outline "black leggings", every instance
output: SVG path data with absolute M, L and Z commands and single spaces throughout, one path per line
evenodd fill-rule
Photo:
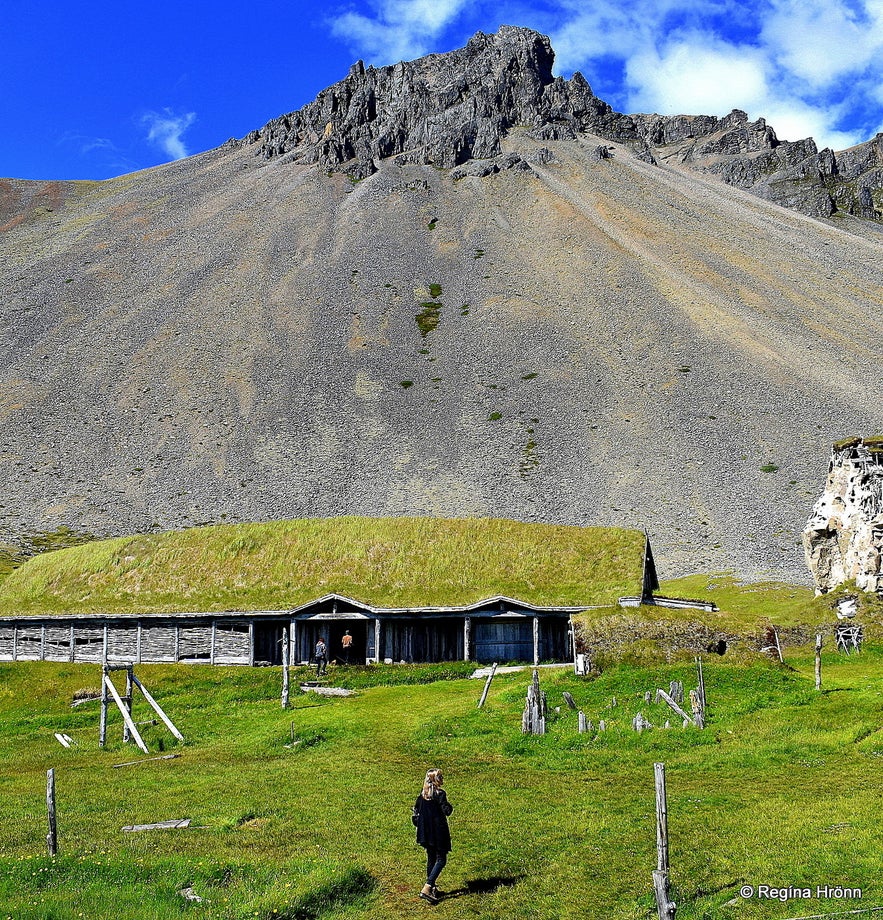
M 427 859 L 427 884 L 434 886 L 447 861 L 447 852 L 430 847 L 426 847 Z

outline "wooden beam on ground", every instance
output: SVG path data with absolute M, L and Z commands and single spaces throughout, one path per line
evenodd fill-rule
M 126 708 L 124 703 L 107 674 L 105 674 L 103 679 L 106 686 L 118 707 L 123 717 L 125 723 L 137 745 L 144 753 L 150 753 L 139 733 Z
M 171 721 L 153 697 L 136 676 L 133 675 L 133 680 L 135 684 L 140 690 L 147 701 L 156 712 L 167 727 L 176 738 L 183 742 L 184 738 L 183 736 Z
M 181 756 L 178 752 L 169 754 L 142 759 L 134 761 L 130 761 L 118 764 L 114 764 L 112 768 L 117 768 L 140 764 L 154 761 L 174 759 Z
M 183 829 L 189 827 L 191 819 L 179 819 L 148 824 L 125 826 L 120 829 L 124 832 L 138 832 L 148 830 L 179 829 Z

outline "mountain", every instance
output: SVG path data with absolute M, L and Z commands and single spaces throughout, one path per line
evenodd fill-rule
M 481 516 L 648 528 L 662 578 L 709 568 L 808 581 L 799 534 L 822 484 L 832 441 L 882 431 L 883 249 L 878 227 L 828 174 L 819 179 L 839 208 L 823 220 L 775 204 L 780 175 L 822 155 L 776 141 L 772 130 L 735 112 L 723 119 L 621 115 L 595 97 L 584 78 L 554 79 L 549 39 L 528 30 L 503 27 L 496 35 L 477 34 L 463 50 L 376 70 L 359 65 L 305 108 L 203 155 L 104 182 L 0 182 L 0 477 L 0 540 L 17 545 L 61 526 L 104 536 L 217 522 L 352 514 Z M 849 181 L 880 210 L 872 165 Z M 830 154 L 843 177 L 846 163 L 870 163 L 879 138 L 861 153 Z M 809 199 L 817 210 L 821 194 L 808 174 Z

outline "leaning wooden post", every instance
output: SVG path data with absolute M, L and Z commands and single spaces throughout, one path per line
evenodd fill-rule
M 121 713 L 130 733 L 130 737 L 134 738 L 136 745 L 145 753 L 150 753 L 137 730 L 125 705 L 107 674 L 104 675 L 104 683 Z
M 684 720 L 692 721 L 690 717 L 673 699 L 670 695 L 660 688 L 657 691 L 655 701 L 658 702 L 662 700 L 678 715 Z
M 497 664 L 495 661 L 492 665 L 491 670 L 488 676 L 480 699 L 478 703 L 478 708 L 482 708 L 488 695 L 492 680 L 493 680 L 497 668 Z
M 55 777 L 54 768 L 47 771 L 47 797 L 48 819 L 49 831 L 46 838 L 49 856 L 56 856 L 57 852 L 57 830 L 56 815 L 55 792 Z
M 102 749 L 106 743 L 107 720 L 108 708 L 108 695 L 105 680 L 107 676 L 107 663 L 105 659 L 102 669 L 101 702 L 99 736 L 99 745 Z
M 652 873 L 659 920 L 675 920 L 676 905 L 669 899 L 669 859 L 666 788 L 665 779 L 665 768 L 663 763 L 654 763 L 656 802 L 657 869 Z
M 779 638 L 778 631 L 774 628 L 774 637 L 777 651 L 780 663 L 784 663 L 784 660 L 781 646 Z
M 821 632 L 816 635 L 815 652 L 815 687 L 817 691 L 821 691 L 821 660 L 822 638 Z
M 133 680 L 135 684 L 141 691 L 144 697 L 148 703 L 154 710 L 172 734 L 180 741 L 185 741 L 183 736 L 162 709 L 150 693 L 133 673 Z
M 286 710 L 289 706 L 289 669 L 290 647 L 288 626 L 286 625 L 283 630 L 282 645 L 282 688 L 281 707 Z
M 132 684 L 133 671 L 130 665 L 126 670 L 125 696 L 123 697 L 123 701 L 131 718 L 132 706 L 133 682 Z M 123 743 L 128 743 L 131 739 L 128 723 L 124 721 L 123 738 Z

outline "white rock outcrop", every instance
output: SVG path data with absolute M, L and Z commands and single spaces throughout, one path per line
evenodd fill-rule
M 824 492 L 816 503 L 803 533 L 806 560 L 815 580 L 817 593 L 824 594 L 846 581 L 855 580 L 857 587 L 867 591 L 883 592 L 883 437 L 853 438 L 834 445 Z

